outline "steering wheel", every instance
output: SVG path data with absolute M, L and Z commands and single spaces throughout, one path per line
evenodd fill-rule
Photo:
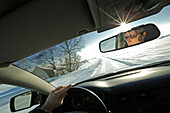
M 64 100 L 63 104 L 57 112 L 62 113 L 109 113 L 108 110 L 103 102 L 95 93 L 88 89 L 81 87 L 72 87 L 67 93 L 67 95 Z

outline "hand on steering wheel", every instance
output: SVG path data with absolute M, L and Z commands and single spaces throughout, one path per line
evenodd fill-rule
M 73 85 L 69 85 L 67 86 L 61 86 L 57 88 L 52 91 L 51 92 L 47 98 L 46 102 L 45 103 L 41 108 L 41 109 L 48 110 L 46 111 L 50 112 L 56 108 L 62 105 L 63 103 L 64 97 L 66 96 L 67 92 L 72 86 Z

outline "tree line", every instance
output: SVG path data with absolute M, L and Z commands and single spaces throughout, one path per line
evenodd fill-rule
M 19 61 L 15 63 L 18 66 L 24 69 L 29 70 L 33 65 L 35 66 L 40 65 L 47 66 L 52 70 L 53 70 L 57 73 L 60 71 L 65 71 L 61 74 L 63 74 L 75 71 L 75 70 L 79 69 L 79 68 L 82 64 L 86 62 L 87 61 L 82 61 L 82 59 L 78 52 L 81 52 L 82 49 L 85 48 L 86 42 L 80 37 L 75 38 L 70 40 L 68 40 L 62 43 L 47 49 L 37 54 L 27 58 Z

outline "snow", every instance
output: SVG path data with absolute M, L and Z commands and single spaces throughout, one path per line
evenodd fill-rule
M 0 107 L 0 112 L 3 113 L 11 113 L 10 109 L 10 105 L 8 104 L 5 105 Z M 14 113 L 27 113 L 33 109 L 37 107 L 37 105 L 36 105 L 32 107 L 31 108 L 20 111 Z
M 165 37 L 163 38 L 159 38 L 155 40 L 151 41 L 141 44 L 127 48 L 121 50 L 115 51 L 108 53 L 103 54 L 103 56 L 90 61 L 89 63 L 83 66 L 78 70 L 74 72 L 61 76 L 52 82 L 50 83 L 53 85 L 57 87 L 58 86 L 71 84 L 75 84 L 81 81 L 82 81 L 95 77 L 102 75 L 102 73 L 108 73 L 115 72 L 126 69 L 131 68 L 137 67 L 142 65 L 146 65 L 152 63 L 166 60 L 170 60 L 170 46 L 169 41 L 170 43 L 170 37 Z M 4 92 L 10 91 L 12 89 L 16 88 L 15 86 L 5 85 L 0 85 L 0 99 L 4 96 Z M 9 108 L 9 104 L 7 103 L 1 106 L 0 107 L 0 111 L 4 113 L 10 113 Z M 4 98 L 7 100 L 12 96 L 14 95 L 10 95 L 8 98 Z M 21 112 L 25 112 L 27 111 L 23 111 Z M 0 100 L 1 103 L 2 100 Z
M 170 60 L 170 47 L 169 43 L 170 41 L 170 37 L 164 37 L 166 38 L 159 39 L 159 38 L 155 40 L 147 42 L 143 44 L 142 44 L 132 47 L 127 48 L 122 51 L 117 51 L 110 53 L 104 55 L 103 57 L 105 57 L 111 59 L 117 64 L 123 64 L 120 66 L 117 67 L 119 68 L 114 68 L 114 71 L 119 71 L 124 69 L 125 68 L 130 68 L 134 66 L 137 66 L 149 64 L 156 62 L 168 60 Z
M 91 62 L 90 63 L 79 70 L 65 75 L 60 77 L 60 78 L 50 83 L 55 86 L 64 85 L 73 84 L 73 85 L 81 81 L 82 81 L 101 75 L 104 73 L 111 73 L 119 71 L 130 68 L 138 67 L 138 66 L 150 64 L 156 62 L 167 60 L 170 60 L 170 48 L 169 44 L 170 40 L 170 37 L 167 37 L 163 38 L 159 38 L 155 40 L 151 41 L 141 44 L 127 48 L 117 51 L 107 53 L 103 54 L 103 57 L 97 59 Z
M 3 113 L 11 113 L 9 108 L 10 108 L 9 104 L 10 100 L 10 98 L 23 92 L 28 91 L 26 89 L 19 87 L 10 85 L 2 84 L 0 86 L 0 112 Z M 23 112 L 24 113 L 23 110 L 21 113 Z
M 16 87 L 16 86 L 9 85 L 3 84 L 1 84 L 0 87 L 0 95 L 3 91 L 4 92 L 8 90 Z

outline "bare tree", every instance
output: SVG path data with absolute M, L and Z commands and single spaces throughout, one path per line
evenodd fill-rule
M 17 67 L 18 66 L 23 69 L 29 71 L 31 71 L 34 64 L 32 61 L 33 60 L 29 58 L 25 58 L 23 59 L 18 61 L 14 63 Z
M 67 72 L 71 72 L 76 70 L 80 67 L 81 57 L 81 56 L 77 53 L 81 51 L 81 49 L 85 47 L 85 42 L 82 38 L 78 37 L 80 38 L 75 38 L 71 40 L 69 40 L 60 44 L 45 50 L 41 52 L 37 55 L 35 59 L 39 59 L 36 63 L 40 65 L 44 65 L 49 66 L 50 64 L 51 69 L 53 70 L 60 71 L 57 73 L 61 73 L 62 70 L 65 74 L 65 70 Z
M 76 53 L 80 52 L 85 46 L 85 41 L 80 37 L 76 38 L 73 39 L 69 40 L 68 40 L 63 43 L 59 44 L 59 48 L 60 46 L 62 50 L 62 54 L 64 55 L 62 55 L 64 60 L 63 60 L 67 67 L 67 71 L 70 72 L 77 70 L 79 67 L 79 63 L 81 59 L 81 56 Z
M 60 52 L 59 47 L 58 49 L 56 46 L 49 48 L 43 51 L 39 54 L 39 58 L 40 60 L 38 61 L 46 65 L 49 64 L 51 65 L 52 70 L 57 70 L 57 67 L 56 66 L 58 62 L 59 56 L 60 58 Z

